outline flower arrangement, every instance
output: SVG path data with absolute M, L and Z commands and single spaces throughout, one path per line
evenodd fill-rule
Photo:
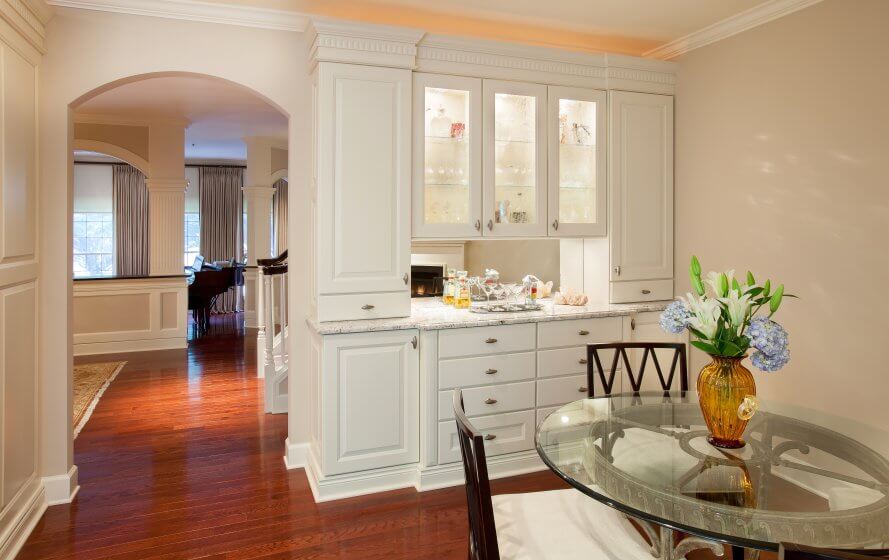
M 745 283 L 741 283 L 734 275 L 734 270 L 719 273 L 709 272 L 704 280 L 701 276 L 701 264 L 693 255 L 689 271 L 694 294 L 690 293 L 671 303 L 661 315 L 659 323 L 664 330 L 677 335 L 687 329 L 698 340 L 692 340 L 691 344 L 713 356 L 729 358 L 743 358 L 751 347 L 756 351 L 749 357 L 754 366 L 763 371 L 771 372 L 781 369 L 790 359 L 787 333 L 783 327 L 770 319 L 778 310 L 784 297 L 796 297 L 785 293 L 783 283 L 772 292 L 770 280 L 758 285 L 752 273 L 747 272 Z M 764 316 L 757 313 L 766 308 L 769 313 Z

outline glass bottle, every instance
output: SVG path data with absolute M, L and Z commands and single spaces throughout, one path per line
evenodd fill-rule
M 430 131 L 432 136 L 442 138 L 450 137 L 452 121 L 447 115 L 444 107 L 440 107 L 437 111 L 437 115 L 432 118 L 430 124 Z
M 458 281 L 457 292 L 454 306 L 458 309 L 469 309 L 471 305 L 471 297 L 467 276 L 460 276 Z
M 454 305 L 455 285 L 455 270 L 450 267 L 447 271 L 447 277 L 444 283 L 443 290 L 442 300 L 445 305 Z

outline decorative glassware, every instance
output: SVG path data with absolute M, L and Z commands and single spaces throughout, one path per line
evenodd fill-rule
M 744 447 L 745 443 L 742 437 L 749 420 L 756 408 L 755 401 L 756 389 L 754 377 L 751 373 L 741 362 L 745 357 L 730 357 L 711 356 L 712 361 L 701 370 L 697 382 L 697 389 L 700 407 L 710 434 L 707 441 L 717 447 L 732 449 Z

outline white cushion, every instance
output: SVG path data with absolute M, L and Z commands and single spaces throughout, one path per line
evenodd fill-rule
M 616 439 L 612 451 L 615 466 L 634 477 L 655 486 L 672 486 L 692 469 L 698 467 L 700 462 L 694 457 L 678 449 L 679 445 L 678 441 L 667 435 L 640 428 L 629 428 L 624 431 L 624 437 Z
M 497 495 L 492 497 L 499 549 L 502 560 L 568 560 L 572 559 L 595 560 L 652 560 L 651 549 L 637 530 L 621 513 L 574 489 L 530 493 Z

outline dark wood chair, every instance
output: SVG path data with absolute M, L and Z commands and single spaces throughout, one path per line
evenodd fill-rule
M 781 543 L 779 546 L 778 556 L 780 560 L 874 560 L 874 558 L 885 558 L 889 557 L 889 550 L 865 550 L 847 551 L 818 548 L 802 545 L 790 543 Z
M 676 379 L 677 365 L 679 369 L 679 390 L 688 391 L 688 370 L 686 344 L 680 343 L 645 342 L 632 343 L 616 342 L 589 344 L 587 348 L 587 393 L 590 398 L 595 397 L 595 383 L 597 376 L 606 396 L 611 394 L 617 377 L 617 373 L 621 363 L 634 393 L 640 392 L 647 365 L 653 362 L 662 390 L 667 391 L 671 390 Z M 668 373 L 665 377 L 664 371 L 657 356 L 656 350 L 674 350 Z M 627 350 L 643 350 L 642 357 L 638 372 L 634 372 Z M 599 354 L 604 351 L 614 351 L 607 373 Z
M 474 427 L 465 413 L 461 390 L 455 389 L 453 399 L 453 408 L 464 469 L 469 527 L 469 560 L 535 560 L 550 558 L 564 560 L 600 558 L 619 558 L 623 560 L 652 560 L 651 548 L 631 523 L 616 510 L 596 501 L 577 490 L 572 489 L 491 496 L 484 441 L 496 442 L 496 433 L 484 434 Z

